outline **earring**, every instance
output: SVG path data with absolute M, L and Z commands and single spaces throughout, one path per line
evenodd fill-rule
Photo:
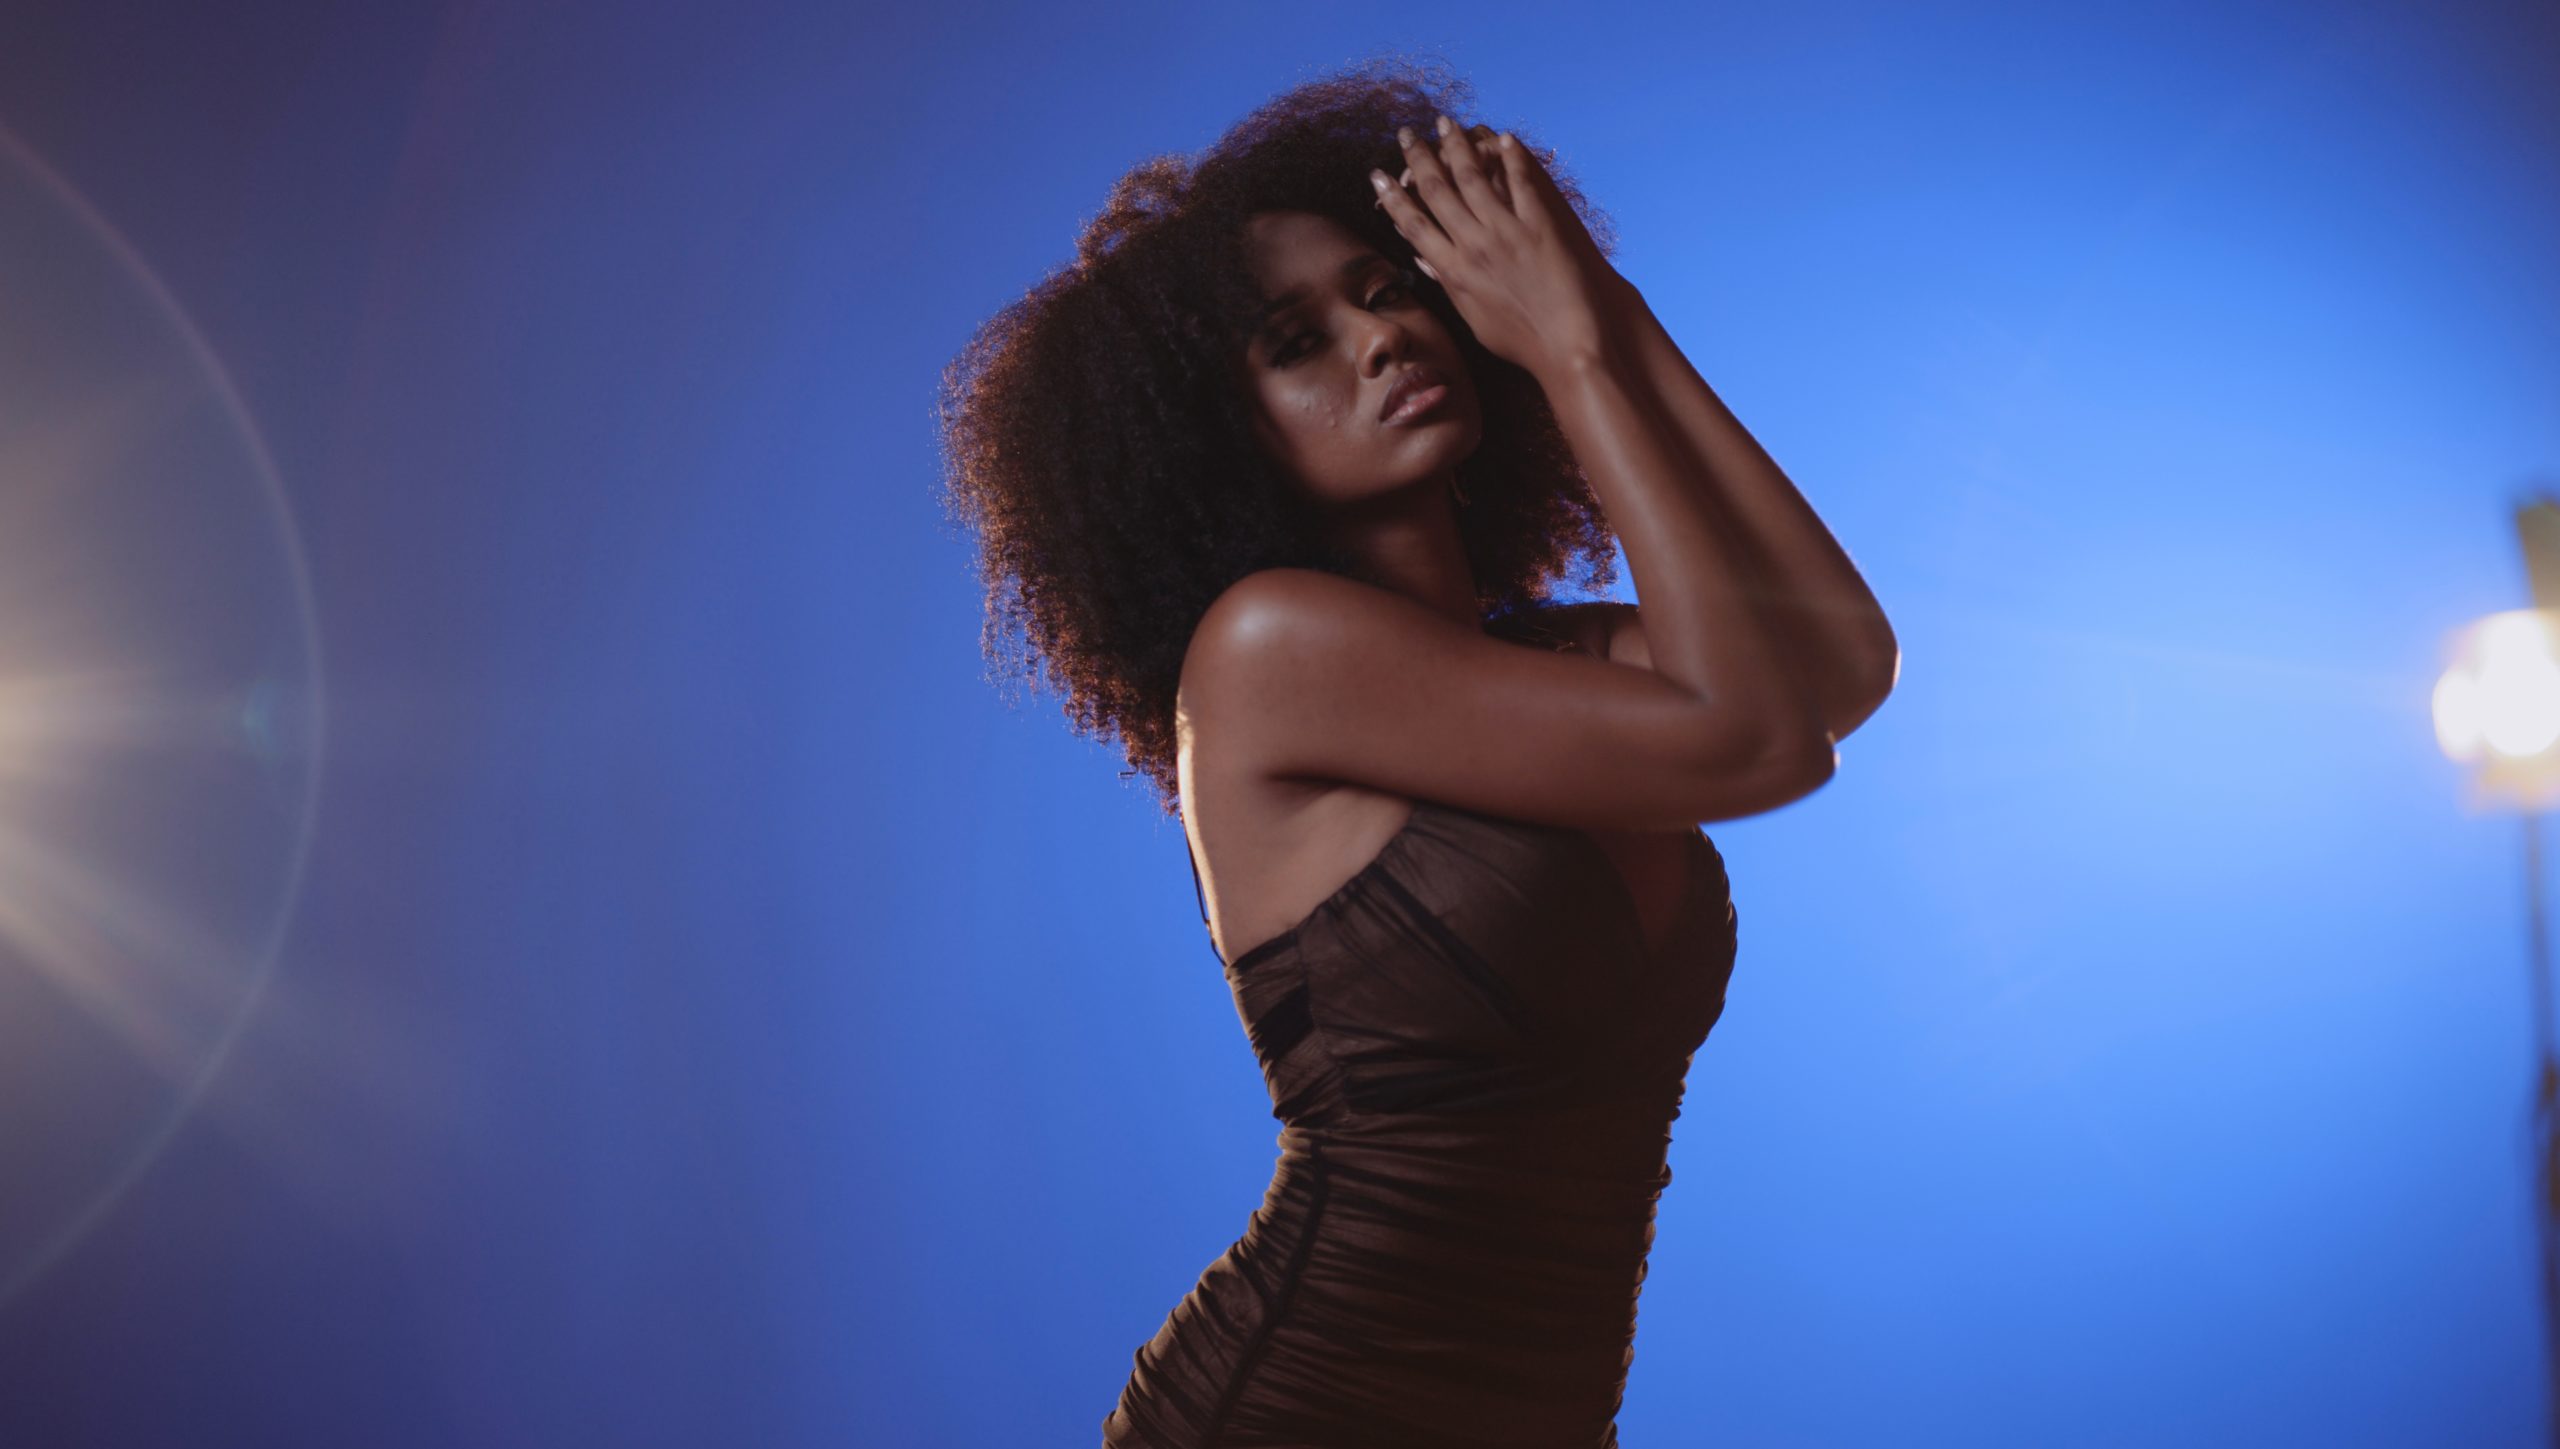
M 1455 501 L 1461 504 L 1467 503 L 1469 499 L 1460 486 L 1457 474 L 1453 469 L 1449 490 L 1452 497 Z

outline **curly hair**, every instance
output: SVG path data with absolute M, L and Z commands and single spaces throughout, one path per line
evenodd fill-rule
M 1079 734 L 1116 735 L 1168 814 L 1178 813 L 1175 694 L 1189 639 L 1211 603 L 1236 580 L 1265 567 L 1302 566 L 1367 579 L 1359 561 L 1325 540 L 1312 504 L 1256 439 L 1234 360 L 1248 344 L 1261 301 L 1242 246 L 1246 221 L 1259 212 L 1317 213 L 1404 266 L 1415 253 L 1375 201 L 1369 170 L 1401 171 L 1400 125 L 1427 135 L 1437 113 L 1463 119 L 1469 87 L 1441 65 L 1387 57 L 1291 87 L 1234 125 L 1197 159 L 1153 156 L 1122 176 L 1077 240 L 1076 255 L 983 324 L 944 371 L 938 403 L 945 512 L 976 534 L 976 569 L 987 599 L 980 642 L 998 683 L 1034 681 L 1043 661 Z M 1456 339 L 1483 401 L 1483 442 L 1459 467 L 1458 526 L 1488 629 L 1507 635 L 1549 598 L 1549 583 L 1579 559 L 1586 589 L 1614 583 L 1614 537 L 1540 387 L 1526 370 L 1484 349 L 1441 287 L 1416 273 L 1422 299 Z M 1614 229 L 1544 149 L 1520 135 L 1606 254 L 1615 251 Z

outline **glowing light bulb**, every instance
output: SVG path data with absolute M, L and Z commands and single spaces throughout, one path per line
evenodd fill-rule
M 2496 618 L 2484 637 L 2484 661 L 2480 672 L 2483 732 L 2489 746 L 2512 759 L 2539 753 L 2560 737 L 2560 660 L 2555 660 L 2548 628 L 2539 616 L 2507 616 Z
M 2440 677 L 2432 696 L 2432 711 L 2439 745 L 2450 758 L 2468 763 L 2489 754 L 2514 762 L 2543 756 L 2560 740 L 2560 635 L 2552 612 L 2528 609 L 2504 612 L 2484 618 L 2469 632 L 2452 666 Z

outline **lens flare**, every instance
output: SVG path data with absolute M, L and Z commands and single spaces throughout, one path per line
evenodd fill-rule
M 0 427 L 0 1172 L 0 1307 L 66 1254 L 110 1211 L 196 1111 L 264 992 L 303 877 L 320 749 L 317 639 L 300 548 L 265 449 L 222 368 L 160 282 L 93 209 L 13 136 L 0 137 Z

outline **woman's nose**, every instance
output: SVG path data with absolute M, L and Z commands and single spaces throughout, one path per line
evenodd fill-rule
M 1364 364 L 1373 369 L 1392 359 L 1406 348 L 1410 339 L 1403 324 L 1393 319 L 1372 314 L 1363 325 L 1366 330 L 1361 333 L 1361 358 Z

